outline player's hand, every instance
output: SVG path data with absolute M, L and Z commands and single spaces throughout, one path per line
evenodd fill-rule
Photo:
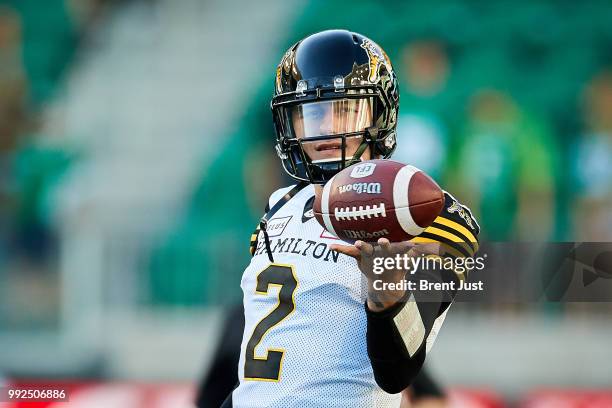
M 404 280 L 409 270 L 397 265 L 399 268 L 385 268 L 383 273 L 378 274 L 374 273 L 374 258 L 390 258 L 397 259 L 398 255 L 403 258 L 404 254 L 410 257 L 414 257 L 434 254 L 440 255 L 440 245 L 436 243 L 428 244 L 418 244 L 408 241 L 392 243 L 387 238 L 380 238 L 375 245 L 362 241 L 356 241 L 354 245 L 344 245 L 332 244 L 331 249 L 356 259 L 360 270 L 368 280 L 368 307 L 374 311 L 380 311 L 391 307 L 405 295 L 405 290 L 395 289 L 376 290 L 374 283 L 377 279 L 384 283 L 399 283 Z

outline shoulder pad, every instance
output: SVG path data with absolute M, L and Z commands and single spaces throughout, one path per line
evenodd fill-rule
M 297 185 L 294 185 L 296 184 L 281 188 L 275 191 L 271 194 L 266 207 L 264 213 L 267 213 L 273 205 L 277 202 L 286 194 L 293 188 Z

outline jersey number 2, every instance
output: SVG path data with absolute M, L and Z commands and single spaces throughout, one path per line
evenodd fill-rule
M 269 330 L 282 321 L 294 311 L 295 305 L 293 297 L 298 283 L 291 265 L 275 264 L 270 264 L 267 268 L 260 272 L 257 277 L 256 293 L 262 295 L 268 295 L 269 286 L 279 286 L 278 302 L 275 308 L 257 324 L 246 346 L 244 373 L 245 380 L 279 381 L 285 350 L 271 348 L 266 350 L 266 355 L 259 357 L 255 355 L 255 349 Z

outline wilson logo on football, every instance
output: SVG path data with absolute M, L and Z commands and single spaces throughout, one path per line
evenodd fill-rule
M 384 229 L 379 231 L 368 232 L 361 230 L 344 230 L 345 235 L 352 239 L 367 239 L 378 238 L 383 237 L 389 234 L 388 229 Z
M 340 194 L 347 192 L 354 192 L 357 194 L 367 193 L 368 194 L 381 194 L 381 184 L 377 182 L 372 183 L 356 183 L 345 185 L 339 186 L 338 190 Z
M 377 164 L 369 162 L 371 163 L 364 163 L 356 165 L 355 166 L 352 170 L 350 174 L 351 179 L 352 178 L 361 178 L 369 176 L 373 174 L 376 166 L 376 165 Z

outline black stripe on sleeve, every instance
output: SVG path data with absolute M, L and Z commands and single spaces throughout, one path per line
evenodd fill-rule
M 432 225 L 433 227 L 441 229 L 454 235 L 461 239 L 464 242 L 468 244 L 471 249 L 472 252 L 475 252 L 475 244 L 459 231 L 456 229 L 445 225 L 434 221 Z

